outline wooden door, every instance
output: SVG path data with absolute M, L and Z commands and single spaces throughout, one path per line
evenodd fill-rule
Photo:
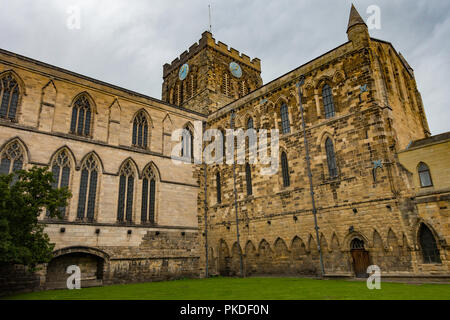
M 363 249 L 352 249 L 351 252 L 353 260 L 353 264 L 356 277 L 361 278 L 368 278 L 367 269 L 370 264 L 369 259 L 369 252 Z

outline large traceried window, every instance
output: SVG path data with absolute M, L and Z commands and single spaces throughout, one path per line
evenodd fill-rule
M 8 174 L 22 169 L 24 162 L 24 154 L 23 150 L 21 146 L 17 141 L 13 141 L 7 145 L 1 154 L 0 170 L 0 174 Z
M 332 140 L 329 138 L 327 138 L 325 144 L 326 153 L 329 172 L 329 176 L 332 177 L 336 177 L 337 175 L 337 168 L 335 155 L 334 146 Z
M 422 223 L 419 230 L 419 238 L 420 246 L 422 253 L 424 263 L 441 263 L 440 254 L 439 250 L 437 246 L 436 241 L 430 229 L 426 225 Z
M 247 195 L 249 196 L 253 194 L 252 191 L 252 182 L 251 169 L 249 163 L 246 163 L 245 169 L 246 177 L 246 181 Z
M 290 180 L 288 163 L 287 156 L 285 152 L 283 151 L 281 155 L 282 174 L 283 178 L 283 185 L 284 187 L 288 187 L 290 184 Z
M 144 171 L 143 180 L 142 193 L 141 216 L 141 221 L 144 223 L 148 222 L 155 223 L 156 193 L 156 176 L 154 172 L 150 166 Z
M 127 222 L 132 222 L 134 186 L 134 182 L 135 174 L 131 162 L 127 161 L 122 167 L 120 171 L 119 185 L 118 206 L 117 219 L 119 222 L 123 222 L 125 217 Z
M 83 136 L 91 136 L 91 131 L 92 109 L 90 103 L 88 99 L 85 95 L 81 95 L 74 103 L 73 106 L 71 122 L 70 131 L 71 133 Z
M 51 170 L 53 175 L 54 181 L 52 185 L 53 188 L 69 187 L 70 173 L 71 169 L 71 165 L 69 156 L 66 150 L 62 150 L 55 156 L 51 164 Z M 60 207 L 59 210 L 63 217 L 66 211 L 66 207 Z M 49 211 L 47 211 L 47 216 L 49 216 Z
M 98 168 L 98 163 L 94 156 L 91 153 L 83 163 L 81 171 L 81 175 L 80 184 L 78 205 L 77 212 L 77 219 L 82 219 L 86 218 L 90 221 L 94 221 L 97 192 L 98 176 L 99 166 Z
M 0 110 L 0 118 L 11 120 L 15 120 L 16 116 L 17 108 L 19 100 L 19 87 L 17 82 L 10 74 L 6 74 L 0 81 L 0 103 L 1 101 Z
M 281 106 L 280 110 L 281 116 L 281 121 L 282 133 L 285 134 L 290 133 L 290 122 L 289 118 L 288 109 L 287 105 L 283 103 Z
M 421 187 L 429 187 L 433 185 L 429 168 L 426 164 L 422 162 L 422 163 L 419 164 L 418 168 L 418 172 L 420 180 Z
M 140 111 L 136 116 L 133 122 L 133 131 L 132 142 L 133 146 L 136 146 L 142 148 L 147 148 L 148 144 L 148 123 L 147 118 L 144 112 Z
M 335 116 L 335 109 L 333 99 L 332 90 L 328 84 L 325 84 L 323 88 L 322 89 L 322 93 L 324 108 L 325 114 L 325 118 L 330 118 Z

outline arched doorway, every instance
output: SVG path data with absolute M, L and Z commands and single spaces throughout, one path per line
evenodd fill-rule
M 105 267 L 105 259 L 102 257 L 85 250 L 79 251 L 72 249 L 67 250 L 62 250 L 56 253 L 54 258 L 49 262 L 47 267 L 46 284 L 46 289 L 63 289 L 67 288 L 67 280 L 70 274 L 66 273 L 68 266 L 75 265 L 79 267 L 81 272 L 81 288 L 96 286 L 102 286 L 103 284 L 104 271 Z
M 368 276 L 367 269 L 370 264 L 369 254 L 367 250 L 365 250 L 364 241 L 360 239 L 356 238 L 351 241 L 350 250 L 353 261 L 353 267 L 356 277 L 361 278 L 365 278 Z

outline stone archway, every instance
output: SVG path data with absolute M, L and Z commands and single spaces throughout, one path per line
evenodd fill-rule
M 54 251 L 54 257 L 47 265 L 46 283 L 45 285 L 46 289 L 63 289 L 67 288 L 67 278 L 71 275 L 65 272 L 69 266 L 74 265 L 79 266 L 81 273 L 81 287 L 102 286 L 105 274 L 105 272 L 109 258 L 107 254 L 99 250 L 85 247 L 72 247 Z
M 228 247 L 225 241 L 223 239 L 219 242 L 218 253 L 219 266 L 218 264 L 219 272 L 220 276 L 229 276 L 230 272 L 230 252 Z

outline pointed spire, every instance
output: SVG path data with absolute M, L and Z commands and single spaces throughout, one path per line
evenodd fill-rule
M 347 31 L 348 32 L 351 27 L 361 24 L 367 26 L 366 24 L 358 12 L 353 4 L 352 4 L 350 13 Z

